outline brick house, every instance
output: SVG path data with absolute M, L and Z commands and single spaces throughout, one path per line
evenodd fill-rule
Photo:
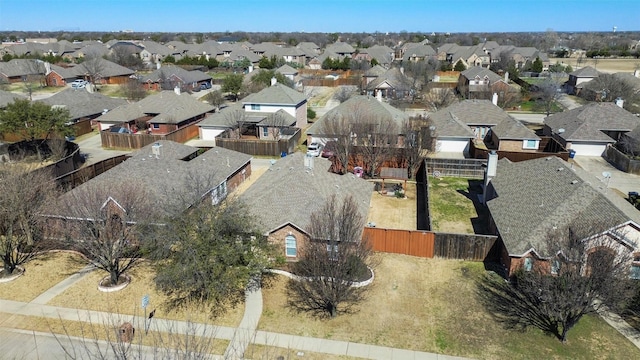
M 527 271 L 538 269 L 553 272 L 555 254 L 548 253 L 546 241 L 549 233 L 555 229 L 580 228 L 588 229 L 591 224 L 596 224 L 605 229 L 588 237 L 612 240 L 619 246 L 619 251 L 628 253 L 635 256 L 640 250 L 640 213 L 630 204 L 622 198 L 605 188 L 596 186 L 601 182 L 580 168 L 573 167 L 562 159 L 556 157 L 542 158 L 512 163 L 507 159 L 498 160 L 494 158 L 489 160 L 485 181 L 486 187 L 484 198 L 490 213 L 490 222 L 489 227 L 499 238 L 486 260 L 499 262 L 503 267 L 506 275 L 510 276 L 520 269 Z M 632 262 L 630 266 L 630 272 L 640 275 L 640 263 Z
M 309 227 L 312 213 L 321 209 L 334 193 L 340 200 L 349 195 L 353 196 L 359 205 L 361 215 L 366 218 L 368 213 L 371 195 L 373 191 L 373 184 L 363 179 L 350 175 L 338 175 L 329 172 L 330 161 L 322 158 L 307 159 L 304 154 L 298 152 L 277 161 L 248 189 L 240 196 L 255 217 L 262 226 L 265 236 L 280 249 L 280 254 L 288 261 L 297 261 L 304 251 L 306 245 L 310 240 Z

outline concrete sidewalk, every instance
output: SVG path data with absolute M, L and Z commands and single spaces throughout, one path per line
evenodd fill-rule
M 322 353 L 369 359 L 429 360 L 448 359 L 464 359 L 445 355 L 342 341 L 331 340 L 260 331 L 250 332 L 252 326 L 251 322 L 261 310 L 262 303 L 260 300 L 260 309 L 256 306 L 250 309 L 245 324 L 241 321 L 241 326 L 248 325 L 248 328 L 243 329 L 160 319 L 154 318 L 151 327 L 151 331 L 171 332 L 175 334 L 192 334 L 195 328 L 198 334 L 219 339 L 231 340 L 235 345 L 230 344 L 232 359 L 241 359 L 247 345 L 254 344 L 279 347 L 293 351 Z M 137 329 L 143 329 L 145 318 L 126 315 L 67 308 L 5 300 L 0 300 L 0 308 L 3 312 L 28 316 L 37 316 L 49 318 L 100 324 L 120 324 L 126 321 L 131 322 Z M 249 295 L 248 301 L 257 306 L 256 301 L 262 297 L 257 292 Z
M 40 295 L 31 301 L 31 303 L 38 304 L 46 304 L 54 298 L 79 281 L 86 275 L 96 269 L 93 265 L 89 265 L 84 268 L 73 274 L 44 292 Z

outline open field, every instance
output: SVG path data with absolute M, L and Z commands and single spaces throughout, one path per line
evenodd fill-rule
M 141 298 L 147 293 L 150 297 L 150 302 L 147 311 L 157 309 L 154 317 L 182 321 L 188 321 L 235 327 L 240 323 L 245 309 L 242 304 L 235 308 L 230 309 L 222 316 L 213 320 L 209 319 L 207 309 L 195 304 L 184 309 L 167 311 L 164 307 L 165 295 L 157 291 L 153 279 L 154 273 L 150 265 L 142 263 L 130 273 L 132 281 L 126 288 L 120 291 L 109 293 L 97 291 L 97 283 L 108 274 L 99 270 L 94 271 L 86 276 L 67 290 L 50 301 L 48 305 L 132 315 L 145 316 L 141 307 Z
M 80 256 L 76 254 L 67 252 L 51 252 L 38 259 L 33 260 L 25 265 L 25 271 L 24 275 L 12 281 L 5 283 L 0 283 L 0 298 L 15 301 L 28 302 L 34 299 L 45 291 L 79 270 L 85 266 L 80 261 Z
M 591 59 L 585 57 L 579 66 L 577 63 L 577 58 L 550 58 L 550 64 L 560 63 L 564 65 L 571 65 L 574 70 L 587 66 L 595 67 L 599 71 L 607 73 L 624 72 L 628 72 L 633 73 L 635 69 L 640 69 L 640 59 L 630 58 L 602 59 Z
M 429 184 L 430 184 L 429 191 L 430 195 L 429 202 L 432 227 L 433 231 L 447 232 L 452 233 L 474 233 L 474 221 L 478 227 L 480 222 L 473 220 L 483 215 L 478 213 L 471 198 L 476 194 L 469 193 L 470 179 L 449 177 L 437 178 L 430 177 Z
M 416 191 L 416 185 L 412 183 L 408 183 L 404 198 L 397 198 L 394 196 L 384 195 L 376 191 L 372 192 L 371 203 L 367 220 L 367 223 L 371 222 L 375 223 L 376 227 L 395 229 L 416 230 L 417 226 Z
M 482 263 L 437 259 L 427 259 L 395 254 L 377 254 L 381 263 L 376 267 L 376 277 L 367 299 L 358 306 L 358 311 L 351 314 L 341 314 L 333 319 L 318 319 L 304 313 L 298 313 L 286 306 L 285 277 L 275 277 L 271 287 L 263 290 L 264 307 L 259 329 L 298 335 L 357 342 L 484 359 L 538 359 L 542 358 L 601 359 L 634 358 L 640 357 L 640 351 L 630 342 L 598 317 L 590 316 L 583 318 L 576 327 L 569 332 L 569 338 L 566 344 L 562 344 L 555 338 L 535 329 L 522 332 L 504 329 L 481 305 L 476 296 L 476 282 L 485 271 Z

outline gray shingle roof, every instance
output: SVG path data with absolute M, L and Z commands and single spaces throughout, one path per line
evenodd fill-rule
M 541 140 L 532 130 L 528 128 L 519 121 L 515 119 L 510 119 L 504 121 L 490 129 L 500 140 Z
M 1 90 L 0 91 L 0 108 L 2 108 L 6 107 L 9 103 L 13 103 L 14 101 L 18 99 L 22 100 L 26 99 L 26 97 L 22 95 L 16 94 L 9 92 Z
M 615 142 L 615 140 L 603 133 L 604 130 L 625 132 L 633 130 L 640 125 L 640 119 L 629 112 L 612 103 L 597 103 L 593 102 L 578 108 L 551 115 L 545 118 L 544 123 L 551 128 L 552 131 L 567 141 L 596 141 Z M 559 129 L 564 129 L 564 133 L 559 133 Z
M 150 191 L 151 201 L 164 211 L 165 215 L 174 215 L 176 210 L 182 210 L 178 195 L 171 196 L 187 189 L 186 183 L 193 177 L 204 179 L 210 179 L 211 186 L 216 186 L 232 175 L 250 161 L 251 156 L 223 148 L 213 148 L 189 161 L 181 160 L 197 152 L 197 148 L 165 140 L 156 142 L 161 144 L 159 159 L 152 152 L 152 144 L 132 153 L 130 158 L 113 168 L 70 191 L 84 191 L 83 188 L 104 187 L 118 188 L 112 185 L 125 182 L 143 182 Z M 118 201 L 118 193 L 110 194 L 113 199 Z M 189 194 L 191 195 L 200 196 L 205 194 Z
M 314 158 L 314 170 L 307 170 L 304 165 L 305 154 L 300 153 L 294 154 L 280 159 L 251 186 L 240 197 L 248 206 L 252 213 L 259 221 L 265 232 L 270 232 L 290 222 L 302 230 L 308 229 L 311 214 L 321 209 L 329 198 L 335 194 L 339 199 L 343 199 L 348 195 L 353 196 L 359 206 L 362 216 L 366 219 L 369 209 L 373 188 L 373 184 L 351 174 L 339 175 L 328 172 L 330 161 L 320 158 Z
M 182 68 L 178 66 L 171 65 L 167 66 L 163 66 L 159 69 L 157 69 L 150 74 L 144 76 L 139 80 L 142 82 L 158 82 L 175 77 L 179 79 L 184 83 L 191 83 L 205 81 L 209 81 L 213 78 L 207 74 L 201 71 L 197 70 L 189 71 Z
M 373 97 L 365 95 L 353 96 L 346 101 L 329 111 L 312 124 L 307 130 L 307 135 L 329 135 L 323 134 L 324 128 L 324 123 L 336 117 L 350 120 L 355 112 L 360 113 L 357 115 L 363 118 L 359 121 L 370 119 L 368 120 L 384 119 L 392 121 L 396 126 L 399 134 L 404 124 L 409 118 L 408 114 L 384 102 L 379 101 Z
M 275 83 L 277 84 L 268 87 L 260 91 L 260 92 L 249 95 L 242 100 L 242 104 L 260 104 L 283 105 L 297 105 L 306 101 L 305 95 L 280 83 Z
M 594 68 L 590 66 L 585 66 L 585 67 L 575 70 L 568 75 L 572 75 L 576 77 L 596 77 L 600 75 L 600 72 L 599 72 Z
M 242 104 L 238 103 L 231 106 L 222 109 L 208 116 L 199 123 L 198 124 L 199 127 L 212 128 L 236 128 L 238 125 L 233 116 L 228 115 L 237 111 L 244 111 Z
M 532 248 L 543 256 L 549 256 L 545 252 L 546 235 L 555 227 L 562 228 L 596 224 L 610 228 L 630 220 L 638 221 L 640 213 L 625 201 L 608 191 L 609 196 L 603 195 L 604 190 L 595 189 L 603 183 L 578 169 L 572 169 L 569 164 L 556 157 L 551 157 L 512 163 L 506 159 L 498 161 L 497 176 L 491 180 L 491 186 L 495 189 L 497 197 L 489 200 L 487 204 L 500 235 L 509 253 L 516 256 L 522 255 Z
M 178 95 L 173 91 L 162 91 L 162 92 L 149 96 L 136 103 L 128 104 L 120 106 L 95 119 L 100 122 L 111 123 L 117 123 L 134 120 L 150 114 L 158 114 L 149 122 L 156 123 L 165 123 L 176 124 L 200 115 L 214 111 L 214 107 L 199 101 L 187 94 Z
M 90 92 L 85 89 L 66 89 L 40 101 L 53 106 L 63 106 L 70 111 L 71 119 L 78 119 L 91 116 L 102 113 L 106 110 L 110 110 L 128 103 L 123 99 L 117 99 L 106 96 L 99 93 L 94 93 Z
M 369 90 L 376 89 L 384 83 L 388 84 L 392 88 L 397 90 L 408 91 L 412 86 L 411 81 L 407 76 L 403 74 L 399 68 L 391 68 L 384 73 L 373 80 L 366 86 Z
M 459 75 L 471 80 L 477 77 L 483 79 L 486 77 L 489 79 L 491 84 L 492 84 L 498 81 L 503 81 L 504 79 L 500 76 L 492 71 L 486 68 L 478 66 L 473 66 L 462 72 Z
M 276 72 L 280 73 L 284 75 L 297 75 L 299 70 L 295 69 L 287 64 L 284 65 L 283 65 L 277 69 L 276 68 Z
M 28 75 L 34 75 L 39 74 L 44 75 L 45 71 L 44 62 L 39 60 L 29 59 L 13 59 L 7 62 L 0 62 L 0 74 L 3 74 L 7 77 L 14 77 Z

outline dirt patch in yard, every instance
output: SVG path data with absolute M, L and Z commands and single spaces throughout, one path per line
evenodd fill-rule
M 374 223 L 376 227 L 394 229 L 417 230 L 417 213 L 416 190 L 416 184 L 412 183 L 408 183 L 405 192 L 405 198 L 398 198 L 394 196 L 376 191 L 372 193 L 369 212 L 367 220 L 368 223 Z

